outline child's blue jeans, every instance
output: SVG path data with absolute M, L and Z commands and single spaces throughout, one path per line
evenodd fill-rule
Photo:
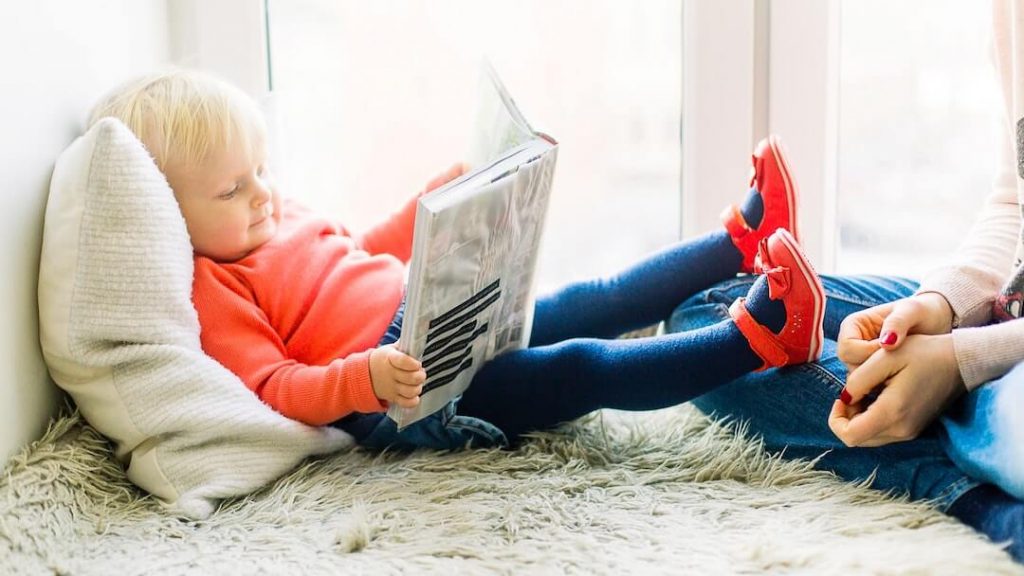
M 1015 414 L 1024 404 L 1024 365 L 968 394 L 917 439 L 876 448 L 847 448 L 831 433 L 826 419 L 845 382 L 846 369 L 836 356 L 835 340 L 841 320 L 853 312 L 911 295 L 917 284 L 903 279 L 867 276 L 855 277 L 821 277 L 828 296 L 825 328 L 827 341 L 820 362 L 749 374 L 698 397 L 693 403 L 707 413 L 749 423 L 749 432 L 763 437 L 766 447 L 794 458 L 818 459 L 816 466 L 851 481 L 862 481 L 874 473 L 874 488 L 907 494 L 913 499 L 931 499 L 942 510 L 981 481 L 994 483 L 1019 498 L 1024 498 L 1024 422 Z M 741 277 L 720 283 L 686 300 L 673 314 L 668 323 L 669 331 L 688 330 L 719 321 L 726 316 L 729 303 L 746 293 L 754 278 Z

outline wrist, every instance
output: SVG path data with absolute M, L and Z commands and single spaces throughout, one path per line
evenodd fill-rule
M 373 355 L 369 352 L 360 352 L 348 356 L 343 360 L 337 360 L 331 363 L 340 367 L 340 384 L 347 393 L 351 407 L 356 411 L 365 413 L 378 412 L 386 407 L 380 398 L 374 382 L 374 372 L 371 359 Z
M 968 391 L 965 380 L 962 375 L 957 357 L 954 338 L 952 333 L 947 333 L 934 336 L 941 342 L 941 357 L 946 360 L 948 368 L 948 378 L 952 384 L 951 396 L 950 401 L 954 400 Z
M 955 315 L 952 307 L 947 298 L 939 292 L 923 292 L 914 295 L 914 298 L 923 303 L 929 311 L 929 320 L 928 324 L 931 329 L 930 332 L 937 334 L 948 334 L 955 326 Z
M 381 402 L 387 401 L 382 395 L 379 387 L 381 367 L 380 365 L 383 358 L 378 347 L 369 352 L 369 356 L 367 364 L 367 370 L 369 378 L 370 388 L 377 400 Z

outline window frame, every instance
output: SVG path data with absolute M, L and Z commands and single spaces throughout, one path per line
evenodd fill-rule
M 199 0 L 176 0 L 168 3 L 168 19 L 171 61 L 177 65 L 207 70 L 232 82 L 262 103 L 271 92 L 271 84 L 266 0 L 218 0 L 214 2 Z
M 835 270 L 838 250 L 838 230 L 836 214 L 838 199 L 838 127 L 840 52 L 840 0 L 770 0 L 768 31 L 768 126 L 770 131 L 781 135 L 786 145 L 794 171 L 799 179 L 801 193 L 801 242 L 810 258 L 822 272 Z

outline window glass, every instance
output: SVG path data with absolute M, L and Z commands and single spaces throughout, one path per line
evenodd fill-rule
M 561 144 L 540 269 L 541 288 L 592 275 L 608 273 L 679 237 L 681 40 L 681 3 L 673 0 L 627 1 L 562 0 L 474 1 L 403 0 L 347 1 L 323 0 L 268 1 L 272 80 L 276 110 L 274 119 L 281 176 L 286 193 L 338 216 L 348 228 L 358 230 L 385 217 L 438 172 L 464 157 L 468 140 L 480 59 L 488 56 L 533 127 L 553 135 Z
M 965 236 L 990 186 L 994 168 L 994 141 L 1000 102 L 988 53 L 991 23 L 989 3 L 970 0 L 858 0 L 841 3 L 837 221 L 840 235 L 837 268 L 842 272 L 892 273 L 916 277 L 943 260 Z

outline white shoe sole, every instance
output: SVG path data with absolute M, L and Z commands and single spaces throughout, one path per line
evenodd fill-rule
M 789 232 L 780 228 L 776 233 L 799 267 L 799 271 L 809 286 L 810 284 L 814 303 L 813 321 L 815 327 L 809 348 L 807 362 L 813 362 L 819 358 L 823 345 L 823 331 L 822 327 L 825 304 L 825 296 L 822 284 L 810 263 L 806 258 L 795 239 Z
M 769 135 L 769 145 L 778 162 L 786 190 L 789 212 L 789 221 L 792 227 L 791 233 L 795 239 L 799 242 L 800 236 L 798 229 L 797 209 L 799 196 L 797 185 L 790 175 L 788 155 L 780 139 L 775 135 Z

